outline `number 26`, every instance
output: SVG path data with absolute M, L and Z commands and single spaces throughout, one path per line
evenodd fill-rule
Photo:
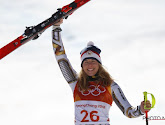
M 91 121 L 95 122 L 99 121 L 99 116 L 95 115 L 99 112 L 97 111 L 91 111 L 89 114 L 86 110 L 82 110 L 81 113 L 81 114 L 85 113 L 85 114 L 81 122 L 89 122 L 89 120 L 87 120 L 88 115 L 90 114 L 90 117 Z

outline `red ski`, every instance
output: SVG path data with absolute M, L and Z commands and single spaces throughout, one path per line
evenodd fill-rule
M 55 23 L 59 21 L 60 19 L 65 18 L 65 19 L 70 15 L 77 9 L 86 3 L 90 1 L 91 0 L 76 0 L 71 3 L 61 8 L 57 9 L 58 11 L 52 15 L 52 16 L 41 23 L 35 26 L 26 27 L 26 29 L 23 34 L 23 35 L 20 36 L 16 39 L 11 42 L 0 49 L 0 59 L 1 59 L 6 56 L 19 47 L 25 43 L 31 40 L 34 40 L 38 38 L 44 31 Z

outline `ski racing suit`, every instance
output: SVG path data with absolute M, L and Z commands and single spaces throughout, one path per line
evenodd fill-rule
M 113 101 L 114 101 L 123 113 L 125 115 L 130 118 L 135 118 L 139 116 L 144 115 L 143 114 L 140 109 L 140 106 L 137 106 L 137 108 L 133 108 L 127 100 L 124 94 L 118 84 L 114 82 L 110 85 L 112 86 L 105 87 L 95 83 L 95 81 L 90 81 L 89 84 L 89 90 L 83 91 L 80 90 L 77 83 L 78 76 L 76 72 L 72 67 L 65 53 L 65 51 L 61 37 L 61 28 L 58 26 L 53 26 L 52 35 L 52 41 L 54 53 L 58 64 L 64 77 L 70 86 L 72 90 L 74 99 L 75 111 L 75 125 L 109 125 L 109 111 Z

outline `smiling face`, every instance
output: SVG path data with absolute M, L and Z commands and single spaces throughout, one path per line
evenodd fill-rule
M 98 61 L 97 61 L 94 59 L 87 59 L 83 62 L 82 67 L 85 73 L 89 76 L 93 76 L 97 73 L 99 68 L 99 64 Z

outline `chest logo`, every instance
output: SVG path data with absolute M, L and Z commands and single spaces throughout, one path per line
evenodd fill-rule
M 106 88 L 102 86 L 98 85 L 90 85 L 88 90 L 84 91 L 79 90 L 82 94 L 82 95 L 86 96 L 90 95 L 90 94 L 94 96 L 98 96 L 102 93 L 106 92 Z

